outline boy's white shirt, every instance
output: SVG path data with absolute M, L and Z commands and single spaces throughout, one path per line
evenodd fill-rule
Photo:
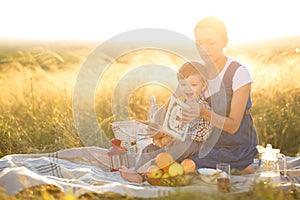
M 206 98 L 211 96 L 216 93 L 219 92 L 224 75 L 231 62 L 233 62 L 233 59 L 229 58 L 228 58 L 224 67 L 221 72 L 220 72 L 216 78 L 209 80 L 208 81 L 208 88 L 205 92 L 204 95 Z M 242 65 L 236 70 L 236 71 L 233 77 L 232 90 L 235 91 L 241 87 L 249 83 L 253 83 L 250 73 L 246 67 Z

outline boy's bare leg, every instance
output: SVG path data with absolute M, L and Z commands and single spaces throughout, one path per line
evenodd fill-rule
M 192 140 L 187 140 L 183 142 L 179 142 L 170 146 L 166 146 L 166 151 L 172 155 L 174 159 L 178 162 L 180 162 L 187 158 L 188 158 L 199 151 L 201 144 L 201 143 L 190 141 Z
M 189 141 L 187 139 L 187 141 L 175 143 L 175 144 L 161 148 L 155 145 L 151 144 L 146 147 L 145 148 L 139 158 L 134 171 L 138 171 L 140 173 L 145 173 L 148 168 L 151 164 L 154 164 L 156 156 L 160 153 L 163 152 L 167 152 L 171 154 L 176 161 L 180 162 L 185 159 L 198 152 L 200 148 L 201 143 Z
M 124 166 L 123 166 L 119 169 L 121 177 L 125 180 L 130 182 L 141 183 L 143 182 L 143 178 L 141 174 L 140 174 L 135 171 L 129 169 Z

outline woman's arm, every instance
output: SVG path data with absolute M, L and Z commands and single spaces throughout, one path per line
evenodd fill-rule
M 244 114 L 249 95 L 250 93 L 251 83 L 249 83 L 234 91 L 231 103 L 231 109 L 228 117 L 223 116 L 215 113 L 211 110 L 209 110 L 200 105 L 200 109 L 187 110 L 183 111 L 183 119 L 185 122 L 189 122 L 193 120 L 196 116 L 199 116 L 199 111 L 201 116 L 202 117 L 206 120 L 211 122 L 212 125 L 217 127 L 229 133 L 233 134 L 239 129 L 242 118 Z
M 251 83 L 248 83 L 235 91 L 232 98 L 231 105 L 231 109 L 228 117 L 222 116 L 217 114 L 212 111 L 205 109 L 203 109 L 203 113 L 201 110 L 201 116 L 205 119 L 211 121 L 212 124 L 217 127 L 229 133 L 233 134 L 239 129 L 241 121 L 243 117 L 248 99 L 250 91 Z

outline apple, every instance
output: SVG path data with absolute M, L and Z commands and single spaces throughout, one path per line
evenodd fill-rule
M 191 159 L 187 158 L 188 159 L 184 159 L 181 163 L 181 164 L 183 167 L 184 173 L 190 173 L 195 171 L 196 167 L 196 166 L 195 162 Z
M 168 169 L 169 176 L 174 177 L 172 176 L 182 175 L 184 174 L 184 170 L 182 165 L 177 162 L 174 162 L 174 163 L 170 165 L 169 170 Z
M 150 178 L 161 178 L 163 174 L 163 172 L 159 167 L 155 165 L 151 165 L 147 170 L 147 176 Z

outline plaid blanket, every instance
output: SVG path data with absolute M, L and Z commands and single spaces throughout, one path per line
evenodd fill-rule
M 127 182 L 121 178 L 119 172 L 110 172 L 107 154 L 107 149 L 105 149 L 94 147 L 87 147 L 81 148 L 68 149 L 48 154 L 24 154 L 10 155 L 3 157 L 0 161 L 0 187 L 4 188 L 7 194 L 14 195 L 26 188 L 44 184 L 55 185 L 65 192 L 70 192 L 75 195 L 78 196 L 88 192 L 100 193 L 111 192 L 115 192 L 124 195 L 140 197 L 155 197 L 164 196 L 170 194 L 172 188 L 161 188 L 150 186 L 145 189 L 145 184 L 135 184 Z
M 143 198 L 167 196 L 173 192 L 185 190 L 211 192 L 216 192 L 216 185 L 200 183 L 182 187 L 172 187 L 152 186 L 145 182 L 141 184 L 130 183 L 121 178 L 119 172 L 110 172 L 108 158 L 106 149 L 95 147 L 85 147 L 83 148 L 76 148 L 63 150 L 47 154 L 18 154 L 6 156 L 0 159 L 0 187 L 4 188 L 5 192 L 10 195 L 14 195 L 22 191 L 23 189 L 39 185 L 52 185 L 56 186 L 66 193 L 71 193 L 77 196 L 83 195 L 85 193 L 90 192 L 103 194 L 107 192 L 113 192 L 124 195 Z M 232 178 L 233 182 L 233 187 L 238 191 L 247 191 L 253 180 L 253 176 L 238 176 Z M 130 159 L 134 157 L 129 155 Z

